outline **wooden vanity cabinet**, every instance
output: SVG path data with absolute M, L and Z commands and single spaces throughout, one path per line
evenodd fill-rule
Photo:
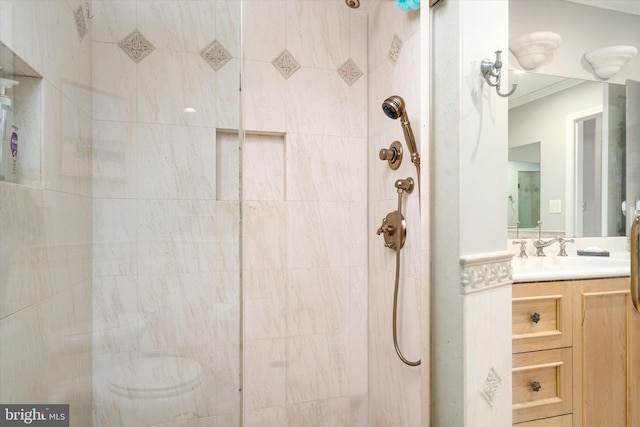
M 521 427 L 614 426 L 626 427 L 640 427 L 640 314 L 636 313 L 630 301 L 629 278 L 613 278 L 570 281 L 524 283 L 513 285 L 513 423 Z
M 573 383 L 572 378 L 572 299 L 570 282 L 558 282 L 519 283 L 513 286 L 512 334 L 513 350 L 512 363 L 513 423 L 522 426 L 542 426 L 546 427 L 571 425 Z M 548 419 L 540 425 L 541 419 Z
M 630 299 L 629 278 L 604 279 L 576 281 L 573 286 L 574 336 L 574 397 L 573 412 L 574 426 L 609 426 L 636 427 L 640 426 L 640 337 L 640 316 L 633 307 Z

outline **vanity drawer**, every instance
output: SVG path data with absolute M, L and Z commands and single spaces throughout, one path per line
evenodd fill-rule
M 512 355 L 513 368 L 512 375 L 513 397 L 513 423 L 517 423 L 572 413 L 572 348 L 567 348 L 516 354 Z
M 553 282 L 525 283 L 513 285 L 512 294 L 512 314 L 513 322 L 512 327 L 513 353 L 517 353 L 572 346 L 571 314 L 572 310 L 570 282 L 557 281 Z

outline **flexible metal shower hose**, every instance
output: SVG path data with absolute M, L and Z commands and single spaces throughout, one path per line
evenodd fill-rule
M 396 245 L 396 258 L 395 281 L 393 307 L 393 340 L 395 349 L 398 356 L 402 362 L 410 366 L 418 366 L 421 364 L 421 360 L 414 361 L 410 361 L 404 357 L 398 345 L 397 328 L 397 309 L 400 273 L 400 262 L 401 240 L 401 233 L 396 233 L 398 241 Z M 401 216 L 402 208 L 402 197 L 403 191 L 398 191 L 398 210 L 399 216 Z

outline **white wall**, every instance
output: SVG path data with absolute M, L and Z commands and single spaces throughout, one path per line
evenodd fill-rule
M 485 58 L 495 58 L 494 50 L 507 50 L 508 5 L 506 1 L 444 1 L 434 9 L 434 94 L 432 124 L 434 130 L 432 172 L 433 181 L 432 260 L 432 392 L 431 396 L 432 426 L 491 426 L 511 424 L 511 295 L 509 265 L 510 255 L 505 254 L 507 213 L 507 100 L 498 96 L 493 89 L 482 83 L 479 63 Z

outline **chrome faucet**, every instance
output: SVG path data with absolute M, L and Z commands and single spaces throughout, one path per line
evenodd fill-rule
M 554 243 L 559 239 L 555 238 L 552 239 L 548 241 L 544 241 L 540 239 L 536 240 L 533 242 L 533 246 L 536 248 L 536 252 L 535 256 L 538 257 L 544 257 L 546 256 L 543 251 L 543 248 L 547 247 Z
M 541 227 L 542 221 L 538 220 L 537 222 L 537 226 L 539 229 L 539 235 L 538 239 L 533 242 L 533 245 L 536 249 L 535 257 L 542 257 L 546 256 L 543 251 L 544 248 L 549 246 L 557 241 L 559 239 L 555 238 L 551 239 L 552 240 L 546 241 L 542 240 L 541 235 Z

